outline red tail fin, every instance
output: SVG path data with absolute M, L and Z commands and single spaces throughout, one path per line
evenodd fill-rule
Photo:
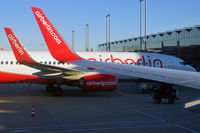
M 28 54 L 20 43 L 19 41 L 14 34 L 10 28 L 4 28 L 6 33 L 11 46 L 15 56 L 16 60 L 20 63 L 24 63 L 35 64 L 35 62 Z
M 76 60 L 82 60 L 82 58 L 75 54 L 63 40 L 61 37 L 50 22 L 44 14 L 41 9 L 34 7 L 32 7 L 33 12 L 39 26 L 44 38 L 50 52 L 53 57 L 57 60 L 61 62 L 64 62 Z

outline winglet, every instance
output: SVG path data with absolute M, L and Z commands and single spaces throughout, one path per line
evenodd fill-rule
M 61 62 L 69 62 L 78 60 L 82 60 L 84 59 L 79 56 L 73 51 L 69 48 L 69 45 L 64 42 L 64 41 L 53 26 L 44 14 L 40 8 L 32 7 L 32 10 L 39 26 L 44 38 L 50 52 L 53 57 L 57 60 Z
M 16 59 L 19 63 L 34 64 L 36 63 L 28 54 L 20 43 L 19 41 L 10 28 L 4 28 L 8 38 L 10 44 L 14 53 Z

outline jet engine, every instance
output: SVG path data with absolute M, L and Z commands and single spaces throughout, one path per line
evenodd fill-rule
M 91 75 L 83 76 L 85 77 L 81 78 L 80 83 L 80 87 L 83 88 L 84 91 L 112 91 L 116 89 L 117 85 L 117 79 L 114 75 L 108 74 L 97 74 L 95 75 Z

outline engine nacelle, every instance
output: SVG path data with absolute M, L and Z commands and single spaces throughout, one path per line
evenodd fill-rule
M 116 89 L 117 85 L 117 79 L 114 75 L 106 74 L 98 74 L 96 75 L 92 75 L 84 76 L 80 81 L 80 87 L 84 89 L 86 91 L 112 91 Z

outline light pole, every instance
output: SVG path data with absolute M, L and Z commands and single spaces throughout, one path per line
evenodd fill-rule
M 142 51 L 142 1 L 144 0 L 140 0 L 140 51 Z
M 144 40 L 145 46 L 145 52 L 146 50 L 146 43 L 147 39 L 146 35 L 147 29 L 147 4 L 146 0 L 145 1 L 145 36 Z
M 110 15 L 109 13 L 106 17 L 106 41 L 107 47 L 107 51 L 110 51 Z
M 75 46 L 74 37 L 74 30 L 72 30 L 72 49 L 75 50 Z
M 86 51 L 89 51 L 89 24 L 87 24 L 85 25 L 86 29 L 85 37 L 86 41 Z

